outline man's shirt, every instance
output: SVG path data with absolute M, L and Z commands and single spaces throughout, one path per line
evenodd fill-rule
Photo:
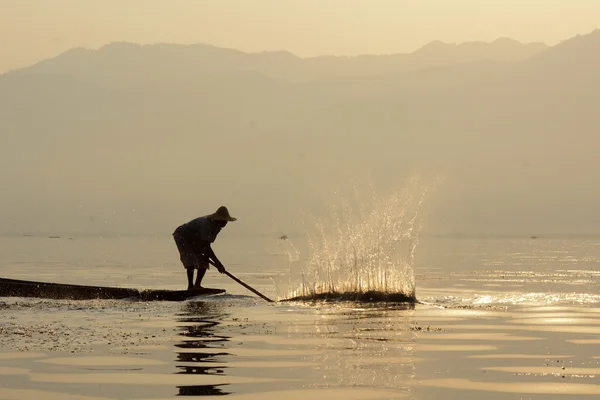
M 183 232 L 184 234 L 189 235 L 194 239 L 208 242 L 213 243 L 221 229 L 207 216 L 203 216 L 192 220 L 180 226 L 178 230 Z

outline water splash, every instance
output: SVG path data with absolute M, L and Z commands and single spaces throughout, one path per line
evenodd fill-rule
M 401 189 L 382 196 L 371 190 L 368 196 L 360 196 L 356 190 L 351 198 L 338 197 L 338 201 L 328 209 L 328 217 L 313 220 L 307 236 L 307 257 L 301 261 L 300 252 L 289 239 L 283 241 L 284 250 L 289 258 L 289 276 L 286 283 L 278 283 L 278 294 L 280 298 L 320 298 L 329 294 L 399 294 L 410 299 L 415 299 L 414 258 L 423 216 L 422 208 L 430 187 L 421 183 L 418 179 L 413 179 Z

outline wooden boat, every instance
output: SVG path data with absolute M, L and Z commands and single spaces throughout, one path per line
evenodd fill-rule
M 57 299 L 79 300 L 102 299 L 129 299 L 147 301 L 181 301 L 199 296 L 206 296 L 224 293 L 225 289 L 206 288 L 195 290 L 141 290 L 130 288 L 91 286 L 30 281 L 12 279 L 4 278 L 0 278 L 0 297 L 27 297 Z

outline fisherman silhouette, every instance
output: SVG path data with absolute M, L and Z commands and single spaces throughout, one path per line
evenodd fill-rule
M 220 273 L 225 273 L 225 268 L 214 252 L 211 245 L 215 240 L 220 231 L 229 223 L 237 220 L 229 214 L 227 207 L 221 205 L 215 213 L 196 218 L 178 227 L 173 233 L 174 239 L 180 254 L 180 259 L 187 272 L 188 286 L 188 290 L 202 289 L 201 283 L 204 276 L 209 267 L 210 260 L 212 261 Z M 195 283 L 194 282 L 194 270 L 197 270 L 197 275 Z

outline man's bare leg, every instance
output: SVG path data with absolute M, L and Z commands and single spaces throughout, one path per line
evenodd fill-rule
M 194 268 L 186 268 L 188 282 L 188 286 L 187 290 L 192 290 L 194 289 L 193 282 Z
M 201 282 L 206 272 L 206 269 L 201 268 L 197 270 L 197 274 L 196 281 L 194 285 L 194 288 L 197 289 L 201 289 Z

